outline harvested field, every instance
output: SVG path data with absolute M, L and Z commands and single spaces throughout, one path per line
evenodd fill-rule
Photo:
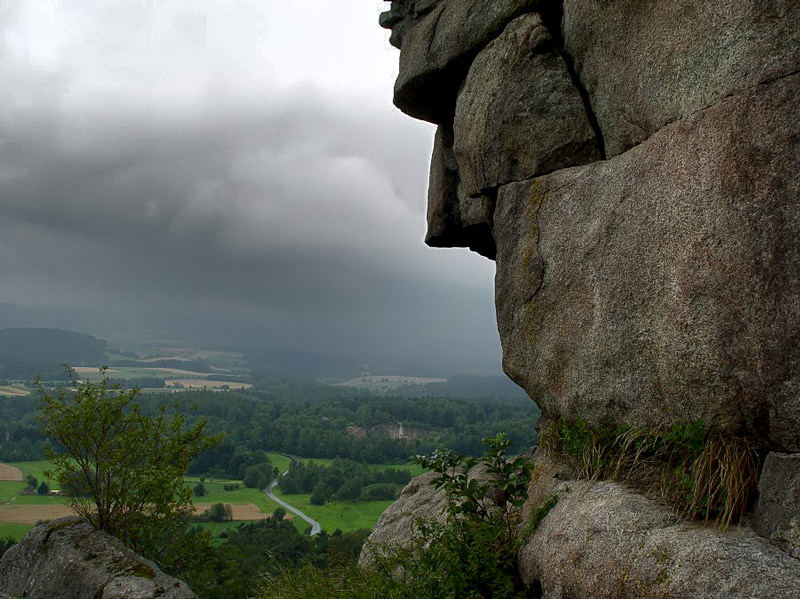
M 38 521 L 43 520 L 51 520 L 67 516 L 75 515 L 69 505 L 61 504 L 19 505 L 0 505 L 0 522 L 20 524 L 34 524 Z
M 8 504 L 0 506 L 0 522 L 20 524 L 33 524 L 41 520 L 51 520 L 67 516 L 75 515 L 69 505 L 61 504 L 49 504 L 21 505 Z M 243 521 L 260 520 L 269 516 L 252 503 L 232 504 L 233 521 Z M 210 508 L 212 504 L 196 504 L 195 513 L 200 514 Z
M 234 390 L 251 388 L 252 384 L 226 381 L 219 381 L 204 379 L 182 379 L 178 380 L 166 380 L 164 383 L 166 387 L 178 387 L 196 389 L 208 388 L 209 389 L 221 389 L 226 387 Z
M 244 504 L 230 504 L 233 512 L 233 521 L 242 521 L 261 520 L 270 516 L 271 515 L 263 512 L 259 507 L 252 503 L 248 503 Z M 195 514 L 201 514 L 211 508 L 212 504 L 201 504 L 195 504 Z
M 14 387 L 6 386 L 0 386 L 0 395 L 16 397 L 22 397 L 30 395 L 30 392 L 25 390 Z
M 155 356 L 157 357 L 143 358 L 137 359 L 136 362 L 141 363 L 150 363 L 169 360 L 173 361 L 190 362 L 193 360 L 190 358 L 179 356 Z
M 149 367 L 143 369 L 145 370 L 170 374 L 199 377 L 208 376 L 208 373 L 186 370 L 171 368 L 154 367 L 154 368 Z
M 92 366 L 92 367 L 79 366 L 71 367 L 73 371 L 74 371 L 78 374 L 99 374 L 101 368 Z M 106 372 L 110 373 L 119 372 L 114 369 L 107 369 Z
M 21 470 L 15 466 L 4 464 L 0 464 L 0 481 L 23 481 L 24 479 L 23 474 Z

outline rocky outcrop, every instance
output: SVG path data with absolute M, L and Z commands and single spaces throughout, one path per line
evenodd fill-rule
M 570 483 L 571 492 L 535 534 L 522 561 L 527 579 L 541 582 L 545 597 L 719 597 L 733 594 L 732 580 L 746 596 L 784 596 L 797 585 L 797 457 L 800 453 L 800 54 L 800 4 L 795 0 L 622 0 L 502 1 L 441 0 L 435 3 L 397 0 L 382 21 L 402 51 L 394 102 L 406 113 L 438 124 L 428 195 L 428 245 L 468 247 L 496 261 L 496 307 L 505 370 L 539 404 L 545 421 L 581 421 L 605 430 L 619 426 L 665 430 L 700 420 L 721 439 L 745 438 L 750 447 L 773 452 L 763 470 L 753 528 L 742 527 L 725 533 L 677 522 L 671 512 L 614 483 Z M 380 524 L 374 535 L 392 538 L 389 528 Z
M 467 246 L 497 261 L 497 311 L 506 371 L 530 393 L 548 418 L 582 418 L 592 423 L 662 426 L 699 417 L 722 433 L 764 439 L 769 450 L 800 452 L 800 248 L 798 70 L 800 59 L 800 4 L 794 1 L 716 0 L 658 2 L 581 0 L 477 3 L 465 0 L 443 0 L 437 3 L 396 1 L 384 23 L 400 31 L 399 105 L 407 112 L 439 123 L 431 170 L 428 243 L 437 246 Z
M 65 518 L 41 525 L 33 529 L 16 545 L 7 550 L 0 560 L 0 593 L 32 599 L 52 599 L 56 597 L 66 597 L 73 599 L 196 599 L 196 595 L 181 581 L 165 574 L 153 563 L 133 553 L 118 540 L 75 518 Z

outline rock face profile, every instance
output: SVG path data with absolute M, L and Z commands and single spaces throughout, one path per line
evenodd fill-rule
M 35 527 L 16 545 L 7 550 L 0 560 L 0 595 L 33 599 L 53 599 L 59 597 L 76 599 L 196 599 L 196 595 L 181 581 L 165 574 L 153 563 L 135 554 L 115 538 L 96 530 L 90 525 L 75 518 L 65 518 Z
M 749 556 L 760 552 L 753 530 L 774 543 L 798 568 L 797 519 L 800 441 L 800 3 L 795 0 L 648 0 L 424 1 L 396 0 L 380 19 L 400 53 L 400 69 L 394 92 L 394 104 L 409 115 L 438 125 L 430 171 L 427 244 L 438 247 L 467 247 L 496 261 L 496 308 L 505 371 L 542 409 L 542 423 L 582 421 L 590 427 L 660 430 L 697 421 L 722 439 L 746 439 L 766 458 L 752 529 L 710 542 L 709 534 L 678 527 L 642 542 L 677 559 L 678 537 L 716 546 L 724 554 L 741 540 Z M 653 594 L 614 594 L 610 586 L 596 596 L 728 596 L 725 590 L 675 585 Z M 552 579 L 559 566 L 543 562 L 529 570 L 550 575 L 547 597 L 589 596 Z M 536 549 L 555 561 L 570 534 L 537 534 Z M 577 499 L 564 509 L 577 522 L 594 526 Z M 779 491 L 781 481 L 793 481 L 792 491 Z M 753 588 L 742 596 L 772 596 Z M 591 510 L 593 492 L 587 492 L 585 508 Z

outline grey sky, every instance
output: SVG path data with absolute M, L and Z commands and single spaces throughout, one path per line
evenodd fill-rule
M 151 328 L 168 334 L 169 324 L 216 321 L 221 326 L 284 331 L 276 343 L 310 344 L 335 349 L 340 343 L 363 344 L 365 353 L 386 342 L 431 361 L 453 347 L 444 367 L 498 369 L 499 359 L 491 298 L 492 263 L 462 250 L 433 250 L 423 246 L 425 193 L 432 127 L 403 116 L 390 105 L 397 58 L 376 18 L 385 3 L 378 0 L 323 2 L 316 0 L 4 0 L 0 10 L 0 302 L 94 313 L 96 335 Z

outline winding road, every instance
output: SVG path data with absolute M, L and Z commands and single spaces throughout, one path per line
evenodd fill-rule
M 275 478 L 264 491 L 268 498 L 269 498 L 294 514 L 298 516 L 306 522 L 311 525 L 310 535 L 314 536 L 320 533 L 322 529 L 320 523 L 310 517 L 295 507 L 289 504 L 282 499 L 276 496 L 273 492 L 274 487 L 279 484 L 279 478 Z M 296 456 L 286 456 L 295 461 L 297 461 Z M 288 470 L 281 474 L 282 477 L 287 474 Z

